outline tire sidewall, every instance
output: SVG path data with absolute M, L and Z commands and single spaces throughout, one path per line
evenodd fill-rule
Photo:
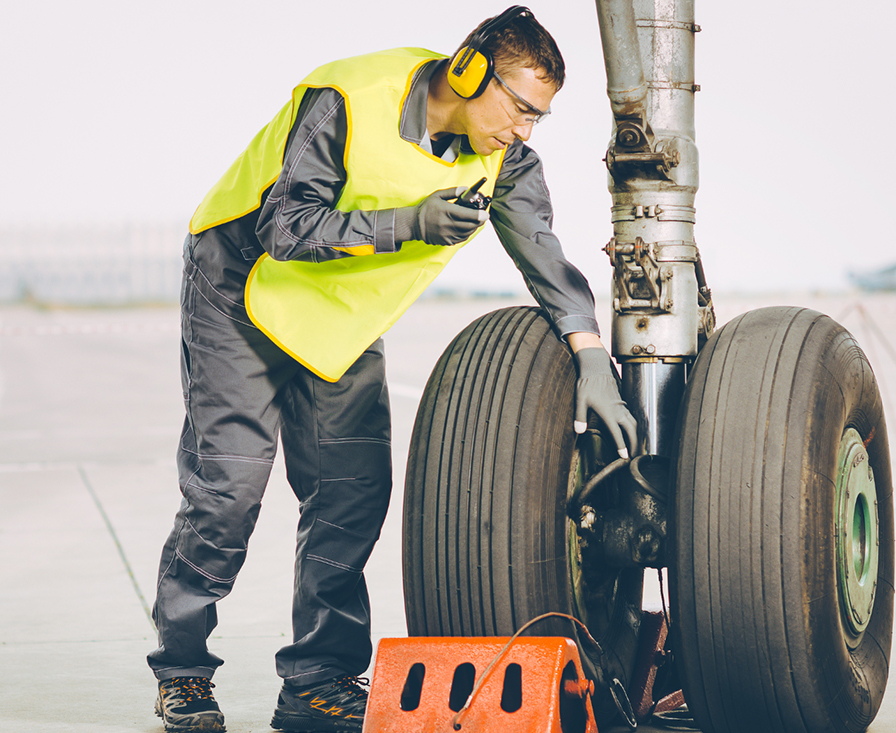
M 879 391 L 868 361 L 850 334 L 832 319 L 807 309 L 773 308 L 743 314 L 712 335 L 694 365 L 683 400 L 677 438 L 675 511 L 673 518 L 670 577 L 673 647 L 680 662 L 685 696 L 700 725 L 707 731 L 747 731 L 783 725 L 788 730 L 827 733 L 864 730 L 879 710 L 887 680 L 893 616 L 893 508 L 889 450 Z M 837 472 L 841 440 L 847 428 L 854 428 L 866 444 L 877 493 L 880 546 L 878 585 L 872 617 L 857 644 L 848 635 L 840 608 L 837 569 Z M 722 536 L 740 541 L 740 555 L 722 554 Z M 731 403 L 728 394 L 745 395 L 745 385 L 754 385 L 757 398 Z M 727 529 L 717 522 L 726 516 L 709 507 L 730 506 L 742 513 L 728 516 Z M 721 632 L 729 625 L 744 635 L 744 641 Z M 742 436 L 742 445 L 727 437 L 727 431 Z
M 862 730 L 872 721 L 881 703 L 887 680 L 889 651 L 892 633 L 892 559 L 888 557 L 887 543 L 882 544 L 874 609 L 867 628 L 855 640 L 847 628 L 841 608 L 837 574 L 837 544 L 836 535 L 838 458 L 841 440 L 847 428 L 854 428 L 865 442 L 876 481 L 879 537 L 893 541 L 893 510 L 887 461 L 881 461 L 880 445 L 888 452 L 886 431 L 878 391 L 866 359 L 852 337 L 833 320 L 820 321 L 806 339 L 806 352 L 818 356 L 806 366 L 814 371 L 809 379 L 804 373 L 795 381 L 793 417 L 787 431 L 788 441 L 800 454 L 798 462 L 788 455 L 788 464 L 801 466 L 799 505 L 801 550 L 795 557 L 784 552 L 785 564 L 798 564 L 800 599 L 786 596 L 788 624 L 802 635 L 807 669 L 796 668 L 794 672 L 805 676 L 801 684 L 815 688 L 813 704 L 802 706 L 808 720 L 818 716 L 811 730 L 825 730 L 832 720 L 843 720 L 847 729 Z

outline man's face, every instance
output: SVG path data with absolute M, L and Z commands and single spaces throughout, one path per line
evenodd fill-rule
M 543 79 L 543 72 L 538 69 L 522 67 L 501 72 L 501 78 L 524 102 L 519 99 L 494 78 L 481 96 L 467 102 L 465 106 L 465 132 L 474 151 L 481 155 L 489 155 L 510 145 L 515 139 L 528 140 L 532 131 L 533 123 L 532 118 L 540 111 L 547 111 L 556 92 L 553 83 Z

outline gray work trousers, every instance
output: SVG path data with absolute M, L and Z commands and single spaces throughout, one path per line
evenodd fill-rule
M 162 553 L 154 614 L 160 645 L 147 659 L 158 680 L 187 676 L 211 676 L 223 661 L 207 649 L 207 638 L 217 624 L 216 602 L 229 593 L 245 558 L 280 436 L 290 485 L 299 501 L 293 608 L 293 641 L 276 654 L 277 674 L 300 684 L 312 684 L 340 674 L 361 674 L 368 666 L 371 654 L 369 601 L 363 571 L 385 518 L 391 490 L 390 416 L 381 340 L 372 345 L 336 384 L 321 380 L 284 353 L 248 320 L 244 307 L 217 290 L 192 261 L 188 247 L 182 298 L 182 375 L 186 417 L 177 455 L 182 503 Z M 316 314 L 298 312 L 296 318 L 316 318 Z

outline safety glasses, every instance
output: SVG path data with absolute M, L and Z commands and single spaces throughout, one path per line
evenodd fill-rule
M 527 101 L 509 86 L 501 77 L 497 72 L 493 72 L 493 76 L 504 89 L 518 102 L 527 108 L 522 112 L 518 111 L 511 116 L 515 121 L 527 124 L 537 124 L 551 113 L 550 107 L 547 111 L 542 111 Z

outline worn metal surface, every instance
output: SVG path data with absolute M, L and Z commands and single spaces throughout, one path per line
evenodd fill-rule
M 698 155 L 694 137 L 694 36 L 699 29 L 694 23 L 694 0 L 596 0 L 607 74 L 607 89 L 615 124 L 606 155 L 613 236 L 604 249 L 613 266 L 611 351 L 622 366 L 622 395 L 638 422 L 638 445 L 633 447 L 640 456 L 620 471 L 607 469 L 585 480 L 567 510 L 577 525 L 584 577 L 589 578 L 589 567 L 665 566 L 666 560 L 668 465 L 674 454 L 673 437 L 678 408 L 685 386 L 688 366 L 714 325 L 712 306 L 694 236 L 696 192 L 699 186 Z
M 694 36 L 700 29 L 694 22 L 694 0 L 596 0 L 608 79 L 607 87 L 616 126 L 607 150 L 608 187 L 612 197 L 613 238 L 604 250 L 614 266 L 613 295 L 612 353 L 622 365 L 623 395 L 638 418 L 642 447 L 646 452 L 669 455 L 664 438 L 672 433 L 680 391 L 664 389 L 670 371 L 683 386 L 684 364 L 695 359 L 700 342 L 712 329 L 714 320 L 694 235 L 696 193 L 699 185 L 698 154 L 694 138 L 694 97 L 695 93 Z
M 695 265 L 699 257 L 694 239 L 695 197 L 699 184 L 697 149 L 694 140 L 694 34 L 694 0 L 619 1 L 597 0 L 605 55 L 607 61 L 608 87 L 617 127 L 607 149 L 608 185 L 613 201 L 611 216 L 615 235 L 606 250 L 614 266 L 614 294 L 613 353 L 620 361 L 640 357 L 646 348 L 655 357 L 693 358 L 698 350 L 698 327 L 702 320 L 698 309 Z M 643 77 L 648 91 L 643 100 L 643 120 L 634 120 L 618 100 L 624 95 L 620 91 Z M 635 59 L 631 47 L 632 25 L 641 58 Z M 611 60 L 611 54 L 621 54 L 621 59 Z
M 654 696 L 654 687 L 659 667 L 668 660 L 664 649 L 668 630 L 664 614 L 659 612 L 643 612 L 642 617 L 638 663 L 630 685 L 630 695 L 638 723 L 647 722 L 652 716 L 657 701 Z
M 664 360 L 651 356 L 648 345 L 646 353 L 648 357 L 642 360 L 629 360 L 626 365 L 628 379 L 624 380 L 622 396 L 643 429 L 639 431 L 640 453 L 670 457 L 674 455 L 674 430 L 665 429 L 675 424 L 678 408 L 685 388 L 687 363 L 683 360 Z
M 598 16 L 607 76 L 607 92 L 614 115 L 617 120 L 629 117 L 644 118 L 648 91 L 641 62 L 641 52 L 638 40 L 634 10 L 631 0 L 597 0 Z
M 644 566 L 660 568 L 666 566 L 666 554 L 668 475 L 668 459 L 652 455 L 641 455 L 632 460 L 620 459 L 611 464 L 590 480 L 570 501 L 566 512 L 577 524 L 583 579 L 593 586 L 592 579 L 600 579 L 602 571 L 607 567 L 629 567 Z

